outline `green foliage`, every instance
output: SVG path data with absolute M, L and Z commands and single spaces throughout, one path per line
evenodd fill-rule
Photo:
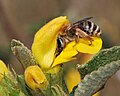
M 22 75 L 18 75 L 17 78 L 18 83 L 20 88 L 21 88 L 22 92 L 24 92 L 26 96 L 33 96 L 29 89 L 26 85 L 24 80 L 24 76 Z
M 58 94 L 63 94 L 63 92 L 62 93 L 60 91 L 62 91 L 62 89 L 66 88 L 66 87 L 64 87 L 64 83 L 63 83 L 63 69 L 61 68 L 61 70 L 58 73 L 53 73 L 51 74 L 51 73 L 45 73 L 46 77 L 49 82 L 48 88 L 44 90 L 42 90 L 42 92 L 45 96 L 64 96 L 64 95 L 58 95 Z M 56 91 L 57 90 L 57 91 Z M 58 91 L 59 91 L 59 92 Z M 60 92 L 60 93 L 59 92 Z M 56 95 L 55 95 L 56 94 Z
M 22 94 L 20 87 L 19 89 L 18 83 L 16 79 L 12 74 L 11 71 L 9 74 L 5 75 L 4 76 L 0 82 L 0 96 L 25 96 L 23 92 Z
M 67 95 L 59 85 L 53 85 L 55 86 L 51 86 L 51 91 L 52 89 L 53 96 L 67 96 Z

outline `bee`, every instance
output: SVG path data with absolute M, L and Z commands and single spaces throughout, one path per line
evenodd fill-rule
M 59 33 L 58 35 L 57 42 L 56 54 L 58 54 L 55 56 L 58 56 L 69 42 L 76 41 L 77 44 L 79 42 L 79 38 L 84 38 L 89 40 L 90 42 L 89 46 L 90 45 L 92 44 L 92 41 L 94 41 L 91 37 L 91 36 L 100 37 L 101 33 L 100 27 L 92 22 L 92 21 L 89 20 L 94 17 L 87 17 L 89 18 L 85 18 L 74 23 L 70 24 L 66 26 L 65 25 L 65 29 L 64 31 Z

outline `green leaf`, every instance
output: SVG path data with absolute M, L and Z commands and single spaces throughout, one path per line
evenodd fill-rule
M 4 75 L 4 76 L 0 82 L 0 96 L 21 96 L 19 95 L 20 93 L 24 96 L 25 96 L 24 93 L 21 93 L 21 90 L 19 86 L 18 87 L 18 83 L 15 77 L 15 75 L 14 77 L 10 71 L 7 75 Z M 4 92 L 4 93 L 3 94 L 3 92 Z
M 26 96 L 32 96 L 32 95 L 29 90 L 28 90 L 26 85 L 24 79 L 23 75 L 18 75 L 17 78 L 18 83 L 22 91 L 23 92 L 24 92 Z
M 62 89 L 59 85 L 55 84 L 57 85 L 52 86 L 51 88 L 53 95 L 54 96 L 67 96 L 67 95 Z
M 120 46 L 114 46 L 114 47 L 107 49 L 105 49 L 101 51 L 95 56 L 91 59 L 93 60 L 91 60 L 85 64 L 80 66 L 78 66 L 78 69 L 80 73 L 82 78 L 84 78 L 85 75 L 89 74 L 93 71 L 97 70 L 100 66 L 103 66 L 110 63 L 114 61 L 120 60 Z
M 61 70 L 57 73 L 51 73 L 53 74 L 49 73 L 45 73 L 46 77 L 49 82 L 49 85 L 47 89 L 46 90 L 42 90 L 42 91 L 45 96 L 53 96 L 53 93 L 51 87 L 52 86 L 59 85 L 62 89 L 63 87 L 63 77 L 62 79 L 63 73 L 63 69 L 61 67 Z
M 104 66 L 98 68 L 98 70 L 91 72 L 88 76 L 87 74 L 78 86 L 75 91 L 75 92 L 74 96 L 92 96 L 92 95 L 103 87 L 108 79 L 120 69 L 120 60 L 116 61 L 113 61 L 112 63 L 104 65 Z

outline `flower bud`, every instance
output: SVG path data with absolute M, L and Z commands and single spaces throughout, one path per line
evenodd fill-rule
M 37 91 L 37 89 L 38 89 L 42 90 L 47 88 L 48 84 L 48 82 L 44 74 L 40 68 L 39 66 L 35 65 L 33 66 L 29 66 L 29 67 L 25 69 L 24 78 L 25 76 L 25 81 L 28 86 L 35 91 Z

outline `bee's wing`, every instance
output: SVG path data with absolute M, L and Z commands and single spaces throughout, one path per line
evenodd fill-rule
M 87 17 L 74 23 L 73 22 L 73 26 L 75 24 L 81 23 L 81 22 L 89 20 L 93 18 L 94 17 Z

